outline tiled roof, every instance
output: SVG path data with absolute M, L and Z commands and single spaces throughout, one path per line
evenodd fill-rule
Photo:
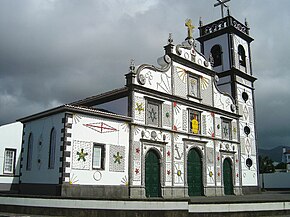
M 131 117 L 120 115 L 108 112 L 101 111 L 97 109 L 89 107 L 81 106 L 76 106 L 68 104 L 66 104 L 61 106 L 35 114 L 30 116 L 19 119 L 18 121 L 22 122 L 22 123 L 30 121 L 51 115 L 52 115 L 63 112 L 78 112 L 87 114 L 96 115 L 108 118 L 112 118 L 119 119 L 126 121 L 130 121 L 132 120 Z
M 81 111 L 93 113 L 105 116 L 115 117 L 118 118 L 131 119 L 130 117 L 116 114 L 114 113 L 101 111 L 98 109 L 90 107 L 80 106 L 76 106 L 68 104 L 65 104 L 64 107 L 72 109 L 77 109 L 75 110 Z
M 114 96 L 118 96 L 127 93 L 128 89 L 127 87 L 124 87 L 116 89 L 106 92 L 100 94 L 85 98 L 86 99 L 79 100 L 68 104 L 73 105 L 77 105 L 75 106 L 83 105 L 92 104 L 90 103 L 95 102 L 101 99 L 103 99 Z

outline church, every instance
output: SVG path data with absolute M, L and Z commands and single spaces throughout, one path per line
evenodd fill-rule
M 164 47 L 164 56 L 158 59 L 159 66 L 144 64 L 138 66 L 132 61 L 126 76 L 126 86 L 67 104 L 20 119 L 23 124 L 23 133 L 20 165 L 19 194 L 58 195 L 68 197 L 118 198 L 185 198 L 195 196 L 215 196 L 248 194 L 259 191 L 257 170 L 254 86 L 255 79 L 252 72 L 250 44 L 253 40 L 249 34 L 248 22 L 241 23 L 229 14 L 205 26 L 200 19 L 199 26 L 199 38 L 193 39 L 193 24 L 189 18 L 185 23 L 186 30 L 185 41 L 175 44 L 171 35 L 169 35 L 168 42 Z M 196 48 L 200 43 L 200 49 Z

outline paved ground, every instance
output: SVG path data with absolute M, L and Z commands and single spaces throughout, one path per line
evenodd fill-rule
M 259 194 L 246 195 L 238 196 L 231 196 L 209 197 L 194 197 L 190 198 L 190 204 L 217 204 L 234 203 L 255 202 L 273 202 L 286 201 L 290 202 L 290 191 L 266 191 Z M 4 213 L 0 211 L 0 217 L 51 217 L 53 216 L 41 215 L 34 215 L 20 214 L 8 213 Z M 290 217 L 289 213 L 288 215 L 276 215 L 274 216 L 281 217 Z M 266 217 L 268 216 L 262 215 Z
M 225 203 L 229 202 L 233 203 L 252 202 L 270 202 L 289 201 L 290 203 L 290 191 L 266 191 L 259 194 L 244 195 L 240 196 L 231 195 L 227 196 L 211 197 L 191 197 L 190 203 L 218 203 Z
M 42 215 L 32 215 L 22 214 L 6 213 L 1 213 L 0 211 L 0 217 L 62 217 L 60 216 L 50 216 L 44 215 L 46 216 Z

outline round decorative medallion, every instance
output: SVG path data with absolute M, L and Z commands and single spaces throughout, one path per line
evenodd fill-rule
M 250 128 L 247 126 L 245 126 L 244 129 L 244 133 L 248 136 L 250 133 Z
M 246 102 L 247 101 L 249 97 L 247 93 L 245 92 L 243 92 L 242 95 L 243 100 Z
M 151 132 L 151 137 L 154 139 L 156 139 L 157 135 L 158 134 L 154 131 Z
M 211 177 L 213 176 L 213 172 L 211 170 L 209 173 L 210 178 Z
M 228 143 L 225 145 L 227 150 L 228 148 L 229 150 L 229 144 Z
M 93 175 L 93 177 L 96 181 L 100 181 L 102 177 L 102 175 L 100 171 L 96 171 Z
M 177 176 L 181 176 L 182 173 L 181 170 L 178 170 L 177 172 Z
M 146 79 L 144 75 L 140 74 L 139 74 L 137 78 L 139 79 L 137 79 L 140 84 L 143 85 L 146 83 Z
M 248 158 L 246 160 L 246 164 L 249 169 L 250 169 L 250 168 L 253 164 L 253 163 L 252 159 Z
M 215 76 L 215 81 L 218 82 L 219 80 L 219 78 L 216 74 Z
M 209 65 L 208 61 L 204 61 L 204 66 L 206 67 L 210 66 Z

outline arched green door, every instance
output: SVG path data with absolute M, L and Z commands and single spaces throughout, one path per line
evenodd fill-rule
M 145 163 L 145 185 L 146 197 L 160 197 L 161 195 L 160 175 L 160 169 L 159 158 L 155 151 L 151 150 L 146 154 Z
M 204 191 L 202 173 L 202 160 L 200 155 L 196 149 L 191 149 L 188 154 L 187 167 L 187 175 L 188 191 L 188 195 L 191 196 L 199 196 L 204 195 Z
M 232 195 L 234 194 L 233 189 L 233 185 L 232 168 L 232 164 L 230 159 L 228 158 L 226 158 L 223 163 L 223 178 L 224 190 L 224 194 L 227 195 Z

